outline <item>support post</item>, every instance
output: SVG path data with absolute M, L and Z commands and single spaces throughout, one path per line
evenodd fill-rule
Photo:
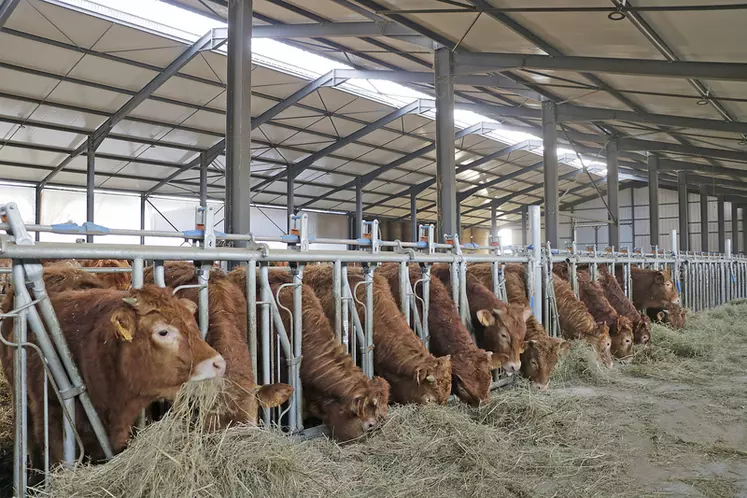
M 619 182 L 618 159 L 618 144 L 616 140 L 612 140 L 607 145 L 607 173 L 608 195 L 608 202 L 610 223 L 608 225 L 609 235 L 608 239 L 609 245 L 619 251 L 620 245 L 620 226 L 619 203 Z M 557 248 L 557 243 L 552 246 Z
M 544 186 L 545 228 L 545 238 L 553 248 L 558 248 L 558 218 L 559 204 L 558 181 L 557 139 L 556 116 L 556 105 L 553 101 L 545 100 L 542 104 L 542 132 L 543 144 Z
M 411 242 L 418 242 L 418 234 L 417 211 L 417 196 L 415 192 L 411 192 L 410 195 L 411 234 Z
M 225 229 L 226 233 L 247 234 L 251 232 L 250 219 L 251 136 L 251 72 L 252 68 L 251 53 L 252 19 L 253 0 L 233 0 L 229 2 L 228 23 L 228 62 L 226 130 L 226 188 Z M 247 243 L 236 241 L 236 245 L 244 247 Z
M 286 217 L 287 223 L 287 233 L 290 233 L 291 228 L 291 218 L 295 213 L 295 198 L 294 193 L 295 187 L 295 183 L 294 179 L 289 175 L 286 179 L 286 185 L 287 191 L 286 195 L 287 211 Z
M 635 202 L 635 188 L 630 188 L 631 224 L 631 241 L 632 239 L 631 248 L 631 253 L 633 248 L 635 248 L 636 244 L 636 225 Z
M 362 182 L 357 178 L 356 185 L 356 206 L 355 219 L 354 232 L 356 240 L 362 237 L 363 209 L 362 188 Z
M 680 242 L 679 247 L 680 251 L 689 251 L 689 226 L 688 203 L 687 178 L 687 171 L 678 171 L 678 199 L 679 221 L 679 232 Z
M 457 233 L 456 171 L 455 165 L 454 120 L 454 83 L 453 74 L 454 64 L 453 53 L 450 49 L 443 47 L 435 50 L 435 80 L 436 116 L 437 208 L 438 236 L 439 242 L 444 242 L 444 234 L 452 235 Z
M 718 236 L 719 252 L 723 255 L 726 251 L 725 208 L 725 201 L 724 196 L 720 195 L 717 198 L 717 204 Z
M 702 186 L 700 196 L 700 213 L 701 251 L 705 252 L 709 252 L 709 229 L 708 196 L 705 190 Z
M 491 205 L 491 229 L 490 233 L 494 240 L 497 239 L 498 235 L 497 222 L 497 206 L 493 205 L 492 207 Z
M 522 246 L 526 247 L 528 244 L 528 230 L 527 223 L 529 214 L 528 213 L 528 205 L 521 205 L 521 218 Z
M 742 253 L 747 255 L 747 205 L 743 205 L 742 208 L 742 248 Z
M 42 203 L 43 189 L 39 184 L 35 190 L 35 224 L 41 225 L 42 213 Z M 35 241 L 38 242 L 40 241 L 40 232 L 35 232 Z
M 94 221 L 94 209 L 95 205 L 94 200 L 95 176 L 95 150 L 96 146 L 92 134 L 88 139 L 87 164 L 86 189 L 86 221 L 93 223 Z M 86 239 L 88 243 L 92 243 L 94 239 L 93 235 L 87 235 Z
M 731 229 L 732 251 L 733 254 L 739 254 L 739 219 L 738 206 L 735 202 L 731 202 Z
M 650 244 L 652 249 L 659 245 L 659 196 L 658 181 L 659 159 L 656 155 L 648 154 L 648 181 L 649 204 Z
M 146 218 L 146 206 L 147 198 L 145 195 L 141 195 L 140 200 L 140 230 L 143 231 L 145 230 Z M 143 245 L 145 244 L 145 237 L 141 235 L 140 238 L 140 244 Z
M 542 318 L 542 291 L 541 250 L 542 246 L 541 231 L 541 221 L 540 206 L 529 206 L 529 212 L 531 220 L 531 229 L 532 235 L 531 240 L 533 247 L 532 253 L 533 259 L 531 264 L 533 272 L 530 272 L 533 278 L 532 293 L 530 296 L 530 303 L 534 315 L 539 323 L 543 323 Z
M 207 178 L 208 174 L 208 160 L 207 153 L 204 151 L 200 153 L 200 177 L 199 192 L 200 206 L 204 208 L 207 207 L 207 186 L 208 182 Z

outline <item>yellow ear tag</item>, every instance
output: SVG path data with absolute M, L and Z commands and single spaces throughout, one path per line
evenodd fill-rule
M 111 320 L 115 327 L 117 335 L 123 340 L 128 341 L 126 342 L 131 342 L 133 338 L 131 332 L 123 324 L 117 316 L 113 316 Z

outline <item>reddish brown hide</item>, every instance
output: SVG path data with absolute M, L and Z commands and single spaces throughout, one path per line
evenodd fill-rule
M 491 371 L 493 367 L 491 360 L 492 354 L 477 347 L 466 328 L 461 321 L 455 305 L 451 299 L 449 290 L 436 278 L 432 276 L 430 281 L 428 327 L 430 338 L 430 349 L 437 356 L 451 355 L 452 371 L 452 391 L 464 402 L 476 405 L 489 398 L 492 378 Z M 386 278 L 396 302 L 400 304 L 399 281 L 399 264 L 384 264 L 377 269 L 377 273 Z M 411 264 L 408 269 L 410 282 L 413 286 L 422 277 L 419 265 Z M 417 293 L 422 298 L 422 285 L 417 285 Z M 418 300 L 419 309 L 422 317 L 422 305 Z
M 651 322 L 648 316 L 639 312 L 631 301 L 625 294 L 615 277 L 609 273 L 605 266 L 599 266 L 599 282 L 604 292 L 605 297 L 617 312 L 631 321 L 633 328 L 634 340 L 636 344 L 645 344 L 649 342 L 651 337 Z
M 668 269 L 663 271 L 644 269 L 636 267 L 631 267 L 632 290 L 633 302 L 636 309 L 641 310 L 649 308 L 665 308 L 670 304 L 679 304 L 679 298 L 675 286 Z M 617 266 L 615 271 L 618 282 L 622 285 L 624 268 L 621 266 Z

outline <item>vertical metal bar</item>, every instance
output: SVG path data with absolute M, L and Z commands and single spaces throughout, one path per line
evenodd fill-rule
M 631 220 L 631 240 L 632 240 L 630 249 L 632 253 L 633 247 L 636 247 L 636 225 L 635 202 L 635 189 L 630 187 L 630 198 Z
M 251 151 L 251 74 L 252 68 L 251 51 L 253 0 L 235 0 L 228 3 L 228 49 L 226 135 L 226 182 L 225 232 L 246 235 L 251 232 L 250 212 Z M 246 247 L 246 242 L 235 241 L 236 246 Z
M 373 357 L 374 353 L 373 349 L 374 321 L 373 281 L 373 269 L 369 266 L 364 267 L 366 312 L 365 321 L 365 352 L 363 360 L 366 364 L 367 370 L 366 372 L 369 378 L 373 378 L 374 366 Z
M 706 192 L 706 187 L 702 185 L 700 196 L 700 221 L 701 243 L 701 251 L 705 252 L 709 252 L 709 224 L 708 201 L 708 196 Z
M 42 211 L 43 189 L 38 185 L 35 189 L 35 222 L 37 225 L 41 225 Z M 40 241 L 40 232 L 35 232 L 35 241 L 38 242 Z
M 650 242 L 652 250 L 659 245 L 659 197 L 658 180 L 659 158 L 652 154 L 648 154 L 648 177 L 649 183 L 648 187 L 649 201 L 649 220 Z
M 348 301 L 342 302 L 342 297 L 349 298 L 345 293 L 344 289 L 346 289 L 348 285 L 348 269 L 346 264 L 341 265 L 341 274 L 340 283 L 341 287 L 340 292 L 341 298 L 341 323 L 342 327 L 341 332 L 341 341 L 345 346 L 349 354 L 350 352 L 350 330 L 349 307 Z
M 726 246 L 725 242 L 726 238 L 725 217 L 725 201 L 724 196 L 720 195 L 717 198 L 717 209 L 718 231 L 718 249 L 721 254 L 724 254 L 726 251 Z
M 426 350 L 429 350 L 429 314 L 430 300 L 429 302 L 430 294 L 430 272 L 431 270 L 430 265 L 427 264 L 422 266 L 422 276 L 423 280 L 422 285 L 423 311 L 421 315 L 422 325 L 422 335 L 421 339 L 425 346 Z
M 457 234 L 457 208 L 454 127 L 454 55 L 450 49 L 442 47 L 435 50 L 435 77 L 436 117 L 436 168 L 437 202 L 438 238 L 439 242 L 444 242 L 444 234 L 452 235 Z
M 95 177 L 95 153 L 96 145 L 92 135 L 88 137 L 87 156 L 86 192 L 86 221 L 93 223 L 94 221 L 94 212 L 95 204 L 94 199 Z M 92 243 L 94 239 L 93 235 L 87 235 L 86 238 L 88 243 Z
M 293 281 L 293 360 L 294 395 L 291 399 L 291 410 L 295 410 L 295 425 L 292 430 L 303 430 L 303 394 L 300 376 L 300 363 L 302 360 L 302 350 L 303 312 L 302 301 L 303 279 L 303 265 L 299 265 L 292 271 Z
M 415 192 L 410 192 L 410 203 L 411 225 L 411 242 L 418 242 L 419 237 L 418 236 L 417 210 L 417 196 Z
M 497 222 L 497 206 L 492 204 L 491 209 L 491 228 L 490 235 L 494 238 L 492 239 L 497 240 L 498 235 Z
M 738 206 L 735 202 L 731 202 L 731 230 L 732 250 L 732 254 L 737 255 L 739 252 L 739 219 Z
M 261 349 L 263 361 L 262 369 L 261 384 L 272 384 L 271 369 L 271 338 L 270 329 L 271 325 L 270 320 L 270 303 L 273 298 L 269 285 L 269 277 L 268 266 L 265 264 L 260 264 L 260 289 L 261 311 Z M 270 410 L 264 407 L 262 417 L 265 425 L 269 427 L 270 421 Z
M 143 287 L 144 281 L 144 262 L 143 258 L 137 258 L 132 261 L 131 280 L 131 286 L 135 289 L 139 289 Z
M 207 207 L 207 200 L 208 178 L 208 168 L 209 164 L 208 162 L 207 151 L 200 152 L 200 166 L 199 189 L 199 204 L 202 208 Z
M 683 170 L 678 172 L 678 197 L 679 219 L 679 224 L 680 250 L 685 251 L 689 250 L 689 228 L 688 221 L 689 217 L 688 210 L 687 172 Z
M 27 430 L 28 426 L 27 413 L 27 354 L 26 349 L 23 345 L 27 340 L 27 313 L 25 310 L 20 312 L 14 320 L 14 340 L 19 345 L 15 348 L 14 363 L 14 415 L 15 427 L 14 450 L 14 486 L 17 497 L 25 497 L 27 484 L 27 468 L 26 461 L 28 437 Z M 25 281 L 25 274 L 21 262 L 14 259 L 12 269 L 14 281 Z M 18 308 L 26 304 L 18 294 L 16 294 L 14 306 Z
M 258 376 L 257 325 L 257 309 L 256 305 L 257 297 L 256 289 L 257 277 L 257 264 L 256 260 L 249 260 L 246 270 L 246 278 L 247 312 L 248 326 L 247 330 L 248 338 L 247 337 L 252 364 L 252 371 L 255 381 L 259 380 Z
M 355 238 L 358 239 L 362 238 L 363 209 L 363 200 L 362 183 L 360 179 L 361 178 L 357 178 L 355 188 L 356 186 L 356 197 L 355 226 Z
M 199 326 L 202 338 L 205 339 L 208 331 L 209 323 L 209 290 L 208 286 L 211 264 L 204 261 L 200 266 L 198 272 L 198 283 L 200 286 L 198 289 L 198 318 Z
M 452 300 L 458 308 L 460 303 L 459 296 L 459 286 L 458 282 L 459 274 L 459 264 L 455 258 L 450 264 L 450 271 Z
M 165 278 L 165 271 L 164 262 L 161 260 L 154 260 L 154 281 L 156 285 L 163 288 L 166 287 Z
M 460 318 L 462 322 L 468 329 L 472 329 L 471 318 L 466 288 L 467 272 L 467 263 L 463 260 L 458 263 L 459 275 L 458 281 L 459 283 L 459 306 Z
M 556 106 L 553 101 L 545 100 L 542 104 L 542 127 L 543 149 L 544 184 L 545 235 L 545 240 L 550 242 L 552 247 L 558 247 L 558 214 L 559 210 L 558 175 L 557 142 L 556 113 Z
M 145 195 L 141 195 L 140 200 L 140 230 L 144 231 L 146 227 L 146 206 L 147 198 Z M 142 234 L 140 237 L 140 244 L 143 245 L 145 244 L 145 238 Z
M 527 224 L 529 215 L 528 214 L 528 205 L 521 205 L 521 234 L 522 246 L 525 247 L 528 245 L 528 229 Z
M 542 324 L 542 275 L 540 270 L 541 262 L 541 249 L 542 245 L 541 238 L 541 226 L 540 205 L 529 206 L 529 212 L 531 227 L 532 261 L 531 260 L 533 282 L 532 283 L 532 294 L 530 297 L 530 303 L 534 314 L 538 321 Z
M 338 344 L 342 342 L 342 300 L 341 283 L 342 273 L 341 268 L 342 266 L 341 261 L 334 261 L 333 270 L 333 296 L 335 307 L 335 315 L 334 328 L 336 339 Z
M 407 323 L 412 326 L 410 311 L 411 306 L 414 302 L 414 296 L 410 296 L 409 290 L 410 288 L 409 272 L 408 263 L 403 261 L 399 266 L 399 284 L 400 304 L 401 310 Z
M 289 175 L 286 179 L 286 186 L 287 190 L 286 195 L 287 213 L 286 211 L 287 229 L 287 233 L 290 233 L 291 228 L 291 216 L 295 215 L 295 196 L 294 192 L 295 188 L 295 184 L 294 179 Z
M 608 243 L 616 250 L 620 250 L 620 223 L 619 200 L 619 181 L 618 158 L 618 144 L 616 140 L 611 140 L 607 145 L 607 157 L 606 155 L 607 166 L 608 202 L 610 223 L 608 225 L 609 234 L 608 239 Z M 555 242 L 552 247 L 558 247 L 557 242 Z
M 742 248 L 741 253 L 747 255 L 747 205 L 743 205 L 742 208 Z

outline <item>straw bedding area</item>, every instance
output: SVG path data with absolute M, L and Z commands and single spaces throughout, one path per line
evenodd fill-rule
M 202 382 L 181 393 L 175 408 L 166 418 L 141 432 L 126 451 L 107 464 L 57 472 L 47 488 L 36 491 L 40 496 L 113 497 L 357 497 L 380 496 L 411 497 L 496 496 L 534 497 L 627 496 L 735 496 L 747 490 L 733 474 L 747 464 L 743 434 L 731 437 L 730 431 L 746 425 L 747 303 L 741 302 L 691 317 L 688 326 L 682 333 L 655 326 L 652 345 L 639 348 L 627 364 L 618 364 L 611 370 L 597 367 L 591 347 L 579 343 L 558 363 L 550 391 L 536 392 L 520 381 L 515 387 L 497 392 L 490 401 L 477 409 L 454 403 L 441 407 L 392 407 L 386 425 L 366 440 L 342 446 L 322 438 L 300 441 L 278 431 L 239 426 L 220 432 L 203 431 L 192 419 L 194 405 L 205 411 L 216 399 L 217 385 Z M 715 461 L 726 471 L 719 473 L 711 467 Z

